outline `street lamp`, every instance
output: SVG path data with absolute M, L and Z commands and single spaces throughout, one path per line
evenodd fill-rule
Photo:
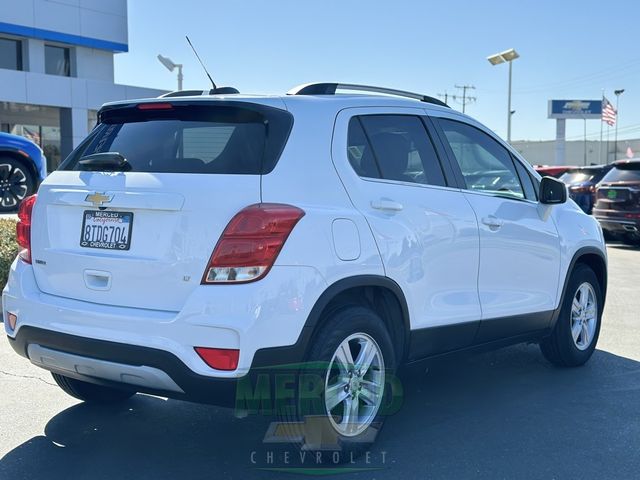
M 514 49 L 510 49 L 487 57 L 487 60 L 493 65 L 501 64 L 505 62 L 509 64 L 508 98 L 508 111 L 507 138 L 508 142 L 511 142 L 511 117 L 512 113 L 511 107 L 512 65 L 512 61 L 519 58 L 519 54 Z
M 182 90 L 183 76 L 182 71 L 183 65 L 174 63 L 172 60 L 159 54 L 157 57 L 160 62 L 171 72 L 176 68 L 178 69 L 177 82 L 178 80 L 178 90 L 180 91 Z
M 620 95 L 626 90 L 622 89 L 617 89 L 619 90 L 614 90 L 614 94 L 616 95 L 616 116 L 615 121 L 616 119 L 615 125 L 614 154 L 614 160 L 618 159 L 617 158 L 617 149 L 618 135 L 619 113 L 619 101 Z

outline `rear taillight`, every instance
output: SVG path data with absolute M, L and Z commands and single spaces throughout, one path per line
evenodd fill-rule
M 37 196 L 36 194 L 25 198 L 20 204 L 18 214 L 19 219 L 16 225 L 16 240 L 18 244 L 22 249 L 19 253 L 21 259 L 30 264 L 31 262 L 31 228 L 32 212 Z
M 572 186 L 568 188 L 573 193 L 585 193 L 593 190 L 590 190 L 590 187 L 587 186 Z
M 237 283 L 254 281 L 264 276 L 272 266 L 290 233 L 299 220 L 304 216 L 304 211 L 291 205 L 262 203 L 246 207 L 233 217 L 225 229 L 212 254 L 202 280 L 202 284 L 229 283 Z

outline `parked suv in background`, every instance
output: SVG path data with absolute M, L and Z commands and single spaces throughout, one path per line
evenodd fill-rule
M 390 394 L 390 378 L 400 365 L 447 353 L 526 342 L 539 342 L 545 357 L 558 366 L 578 366 L 590 359 L 597 342 L 607 286 L 606 252 L 599 224 L 567 199 L 566 186 L 554 178 L 542 178 L 506 143 L 481 124 L 430 97 L 381 88 L 338 84 L 309 84 L 281 96 L 209 95 L 178 96 L 107 104 L 99 111 L 99 125 L 21 208 L 18 238 L 22 248 L 3 294 L 5 329 L 14 350 L 50 372 L 63 390 L 85 401 L 118 401 L 140 392 L 217 404 L 233 404 L 236 384 L 271 366 L 304 362 L 322 366 L 317 400 L 322 421 L 313 428 L 329 428 L 344 448 L 357 449 L 381 425 L 383 397 Z M 340 87 L 374 94 L 335 94 Z
M 598 165 L 572 168 L 558 178 L 568 186 L 569 197 L 576 202 L 585 213 L 591 214 L 595 202 L 596 190 L 596 186 L 614 165 L 611 164 L 607 165 Z
M 596 203 L 593 210 L 593 214 L 598 220 L 607 236 L 620 239 L 629 244 L 640 244 L 640 159 L 631 159 L 614 162 L 614 168 L 608 172 L 598 185 Z
M 6 133 L 0 132 L 0 212 L 14 211 L 23 199 L 36 191 L 39 184 L 46 176 L 46 158 L 39 146 L 23 137 Z

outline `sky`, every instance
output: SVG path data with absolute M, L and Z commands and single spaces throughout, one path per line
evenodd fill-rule
M 176 76 L 159 63 L 156 56 L 160 53 L 184 65 L 184 88 L 209 88 L 208 80 L 184 38 L 188 34 L 218 85 L 234 86 L 244 93 L 284 93 L 295 85 L 316 81 L 335 81 L 385 86 L 431 95 L 460 93 L 453 85 L 474 85 L 469 94 L 478 98 L 465 111 L 506 139 L 508 65 L 490 66 L 486 56 L 514 47 L 521 56 L 513 62 L 512 140 L 550 140 L 555 138 L 555 121 L 547 118 L 548 99 L 600 99 L 603 93 L 615 104 L 614 89 L 626 89 L 619 99 L 618 139 L 640 138 L 640 37 L 638 33 L 640 2 L 633 0 L 518 0 L 396 1 L 358 0 L 291 1 L 287 0 L 128 0 L 129 52 L 115 55 L 115 82 L 171 90 L 176 89 Z M 582 120 L 568 120 L 566 140 L 582 140 L 585 126 Z M 588 120 L 587 133 L 590 140 L 600 139 L 600 120 Z M 461 109 L 460 103 L 448 101 L 453 108 Z

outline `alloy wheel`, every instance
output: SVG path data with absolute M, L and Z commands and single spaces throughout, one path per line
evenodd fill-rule
M 28 188 L 28 180 L 26 175 L 22 168 L 10 163 L 2 163 L 0 166 L 0 206 L 7 208 L 15 207 L 27 196 Z
M 591 344 L 595 335 L 598 319 L 597 300 L 594 289 L 591 284 L 584 282 L 579 287 L 576 292 L 572 303 L 571 314 L 571 333 L 575 346 L 580 350 L 586 350 Z
M 381 349 L 372 337 L 364 333 L 354 333 L 341 342 L 331 360 L 326 374 L 325 385 L 325 404 L 326 412 L 332 425 L 340 435 L 351 437 L 358 435 L 366 430 L 374 420 L 381 404 L 385 383 L 384 361 Z

